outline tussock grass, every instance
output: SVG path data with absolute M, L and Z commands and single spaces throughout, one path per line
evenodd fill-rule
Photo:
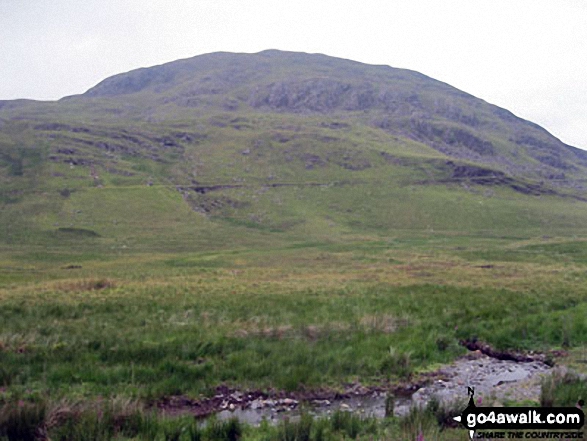
M 46 414 L 46 405 L 43 403 L 28 402 L 20 400 L 15 400 L 0 405 L 0 438 L 5 437 L 11 441 L 35 441 L 41 436 L 44 431 L 44 425 Z
M 223 422 L 210 420 L 203 429 L 199 422 L 192 417 L 164 417 L 148 411 L 134 400 L 117 397 L 110 399 L 91 402 L 85 401 L 62 400 L 46 403 L 45 401 L 33 402 L 18 400 L 6 403 L 0 407 L 0 439 L 12 441 L 36 441 L 40 439 L 47 439 L 63 441 L 108 441 L 114 439 L 134 439 L 158 441 L 165 440 L 190 441 L 194 440 L 217 441 L 236 441 L 242 438 L 245 427 L 238 421 L 234 419 Z
M 101 278 L 99 279 L 88 279 L 65 281 L 59 282 L 55 287 L 56 290 L 64 292 L 78 292 L 99 290 L 115 288 L 116 284 L 113 280 L 105 278 Z

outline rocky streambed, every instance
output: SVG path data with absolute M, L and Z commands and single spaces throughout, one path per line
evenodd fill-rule
M 439 369 L 436 373 L 439 377 L 427 385 L 417 390 L 411 397 L 412 405 L 424 405 L 434 397 L 442 403 L 467 400 L 467 387 L 474 388 L 476 397 L 483 403 L 487 405 L 498 405 L 508 401 L 540 401 L 541 379 L 553 369 L 542 361 L 528 361 L 522 362 L 510 360 L 500 360 L 476 352 L 472 356 L 460 359 L 452 364 Z
M 391 391 L 387 388 L 379 387 L 366 388 L 360 385 L 350 385 L 342 392 L 322 390 L 289 394 L 283 391 L 259 391 L 243 392 L 225 387 L 219 387 L 215 396 L 204 400 L 194 400 L 184 397 L 171 397 L 156 404 L 159 410 L 168 414 L 188 413 L 203 418 L 214 414 L 221 420 L 235 417 L 248 424 L 257 425 L 262 421 L 277 422 L 285 418 L 296 419 L 303 411 L 316 416 L 327 416 L 339 410 L 353 412 L 366 416 L 382 418 L 386 415 L 386 402 L 389 394 L 394 395 L 393 414 L 399 417 L 407 414 L 412 406 L 424 406 L 434 398 L 442 404 L 465 402 L 467 398 L 467 387 L 475 388 L 475 397 L 485 405 L 498 405 L 513 401 L 539 401 L 542 377 L 551 373 L 552 367 L 543 362 L 541 357 L 518 357 L 506 356 L 498 358 L 490 351 L 477 349 L 460 359 L 433 372 L 423 375 L 421 380 Z

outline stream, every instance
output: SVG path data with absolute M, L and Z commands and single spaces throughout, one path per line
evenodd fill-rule
M 434 397 L 442 404 L 460 401 L 466 403 L 468 386 L 474 388 L 478 403 L 485 405 L 498 406 L 510 401 L 539 401 L 542 377 L 553 369 L 540 361 L 521 362 L 492 358 L 477 352 L 443 367 L 434 373 L 434 380 L 414 392 L 411 397 L 395 398 L 393 412 L 395 416 L 405 416 L 412 406 L 424 406 Z M 315 399 L 302 402 L 291 398 L 276 399 L 259 397 L 255 398 L 244 396 L 238 392 L 234 392 L 220 404 L 217 419 L 224 420 L 236 417 L 242 422 L 252 425 L 258 425 L 264 420 L 275 423 L 287 418 L 295 421 L 303 411 L 318 417 L 327 416 L 338 410 L 353 412 L 361 415 L 379 418 L 385 418 L 386 392 L 377 391 L 366 394 L 358 390 L 345 398 Z

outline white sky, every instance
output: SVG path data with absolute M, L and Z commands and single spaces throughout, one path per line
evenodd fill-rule
M 519 116 L 542 125 L 566 143 L 587 149 L 587 0 L 365 0 L 361 1 L 301 0 L 284 1 L 274 0 L 0 0 L 0 99 L 27 98 L 49 100 L 83 92 L 103 79 L 117 73 L 215 51 L 254 52 L 269 49 L 315 52 L 375 64 L 383 64 L 416 70 L 512 111 Z

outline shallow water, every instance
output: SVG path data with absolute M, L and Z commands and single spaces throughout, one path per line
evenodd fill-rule
M 467 387 L 475 388 L 475 397 L 481 405 L 498 405 L 507 400 L 520 401 L 539 401 L 541 378 L 552 369 L 545 364 L 537 361 L 527 362 L 502 361 L 479 354 L 473 358 L 464 358 L 441 368 L 437 372 L 439 379 L 418 390 L 409 398 L 395 398 L 393 412 L 395 416 L 402 416 L 408 413 L 412 406 L 425 406 L 433 397 L 443 403 L 467 401 Z M 370 417 L 383 418 L 385 414 L 386 393 L 375 392 L 368 395 L 359 395 L 348 398 L 332 400 L 314 400 L 303 404 L 291 399 L 258 399 L 241 406 L 231 406 L 216 414 L 218 419 L 223 420 L 235 417 L 250 425 L 259 425 L 264 419 L 271 423 L 275 423 L 287 418 L 293 421 L 299 418 L 303 411 L 317 417 L 330 415 L 338 410 L 347 411 Z
M 351 412 L 367 417 L 385 418 L 385 406 L 386 398 L 385 394 L 377 393 L 367 396 L 358 396 L 345 399 L 329 400 L 317 400 L 288 407 L 279 406 L 273 407 L 265 407 L 257 409 L 247 408 L 236 408 L 233 410 L 223 410 L 217 414 L 217 418 L 221 420 L 229 419 L 235 417 L 241 421 L 251 425 L 259 425 L 265 419 L 270 423 L 275 423 L 287 418 L 293 421 L 297 420 L 303 412 L 318 417 L 326 417 L 339 410 Z M 397 415 L 401 415 L 408 411 L 411 404 L 411 399 L 403 399 L 401 400 L 396 400 L 396 405 L 394 411 Z

